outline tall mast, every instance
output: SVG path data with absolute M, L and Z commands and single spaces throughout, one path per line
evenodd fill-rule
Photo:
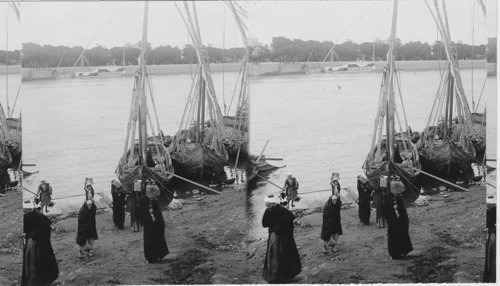
M 9 98 L 8 93 L 8 79 L 9 71 L 8 73 L 9 68 L 8 59 L 8 49 L 9 51 L 8 44 L 9 40 L 8 39 L 8 20 L 9 22 L 8 15 L 8 6 L 7 8 L 8 3 L 5 4 L 6 10 L 6 52 L 5 56 L 6 62 L 5 60 L 6 68 L 6 98 L 7 112 L 7 116 L 11 115 L 10 114 Z
M 146 139 L 147 139 L 146 120 L 147 116 L 146 93 L 146 62 L 147 40 L 148 13 L 148 6 L 149 4 L 146 0 L 144 10 L 143 31 L 141 45 L 141 49 L 139 61 L 139 65 L 141 76 L 141 80 L 139 94 L 140 98 L 139 99 L 139 144 L 141 149 L 143 161 L 147 158 L 146 153 L 147 144 Z
M 395 101 L 393 85 L 394 69 L 394 45 L 396 32 L 397 14 L 397 9 L 398 1 L 396 0 L 394 2 L 391 32 L 389 49 L 387 57 L 388 59 L 389 72 L 388 74 L 389 78 L 386 82 L 385 90 L 384 92 L 388 98 L 388 116 L 387 120 L 389 129 L 387 135 L 387 148 L 389 149 L 390 157 L 391 162 L 393 160 L 394 152 L 394 115 Z

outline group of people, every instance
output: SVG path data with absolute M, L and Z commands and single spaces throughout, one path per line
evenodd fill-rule
M 52 189 L 46 181 L 42 179 L 37 196 L 40 200 L 24 206 L 24 237 L 22 285 L 41 285 L 50 284 L 58 278 L 59 272 L 57 261 L 50 240 L 50 236 L 52 228 L 52 221 L 42 212 L 50 203 Z M 144 252 L 147 263 L 159 263 L 169 252 L 165 237 L 165 223 L 158 202 L 160 191 L 153 180 L 148 179 L 145 184 L 138 184 L 142 187 L 137 193 L 145 194 L 134 205 L 137 210 L 136 216 L 139 224 L 143 228 Z M 87 178 L 84 186 L 85 200 L 78 213 L 78 222 L 76 240 L 78 247 L 78 257 L 94 256 L 94 243 L 98 238 L 96 223 L 96 217 L 97 207 L 94 200 L 94 193 L 92 178 Z M 114 179 L 111 183 L 111 193 L 113 197 L 113 222 L 118 229 L 124 229 L 125 209 L 127 202 L 127 197 L 120 182 Z
M 362 176 L 358 176 L 357 180 L 359 215 L 360 222 L 366 225 L 370 225 L 371 202 L 373 197 L 377 198 L 377 226 L 387 223 L 388 251 L 391 259 L 397 259 L 404 258 L 413 249 L 409 233 L 409 218 L 401 194 L 404 190 L 404 186 L 396 175 L 386 178 L 392 186 L 389 193 L 385 187 L 374 190 L 367 179 Z M 266 208 L 262 220 L 262 226 L 268 229 L 268 238 L 262 279 L 270 283 L 293 282 L 293 278 L 301 272 L 302 266 L 293 234 L 295 215 L 287 207 L 282 206 L 278 197 L 271 195 L 264 198 Z M 341 219 L 341 208 L 342 204 L 340 192 L 339 173 L 333 172 L 330 182 L 332 191 L 323 208 L 322 224 L 320 236 L 323 242 L 323 252 L 328 253 L 329 251 L 338 252 L 339 248 L 338 244 L 339 236 L 343 234 Z M 289 174 L 285 182 L 285 192 L 298 185 L 297 180 Z M 380 185 L 387 186 L 387 180 Z

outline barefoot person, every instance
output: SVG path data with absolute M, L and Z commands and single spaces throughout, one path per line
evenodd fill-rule
M 295 177 L 293 177 L 291 173 L 289 173 L 286 180 L 285 181 L 283 189 L 285 191 L 287 202 L 287 207 L 290 207 L 290 203 L 291 201 L 291 206 L 294 207 L 294 202 L 297 197 L 298 193 L 299 184 Z
M 386 218 L 388 226 L 387 237 L 388 235 L 388 251 L 391 258 L 396 259 L 405 258 L 407 254 L 413 250 L 411 240 L 409 234 L 409 219 L 401 194 L 404 189 L 402 182 L 397 180 L 399 178 L 392 178 L 393 182 L 391 182 L 391 192 L 387 195 L 386 202 Z
M 139 203 L 140 216 L 143 227 L 144 253 L 146 260 L 150 263 L 156 263 L 161 261 L 165 256 L 169 254 L 169 250 L 165 238 L 165 223 L 157 200 L 160 195 L 160 191 L 152 179 L 148 179 L 146 189 L 146 196 L 141 199 Z
M 59 274 L 58 266 L 50 240 L 51 224 L 51 220 L 32 206 L 29 206 L 24 209 L 24 233 L 25 241 L 23 251 L 23 264 L 21 285 L 26 286 L 44 285 L 49 284 L 58 278 Z
M 263 275 L 263 279 L 270 283 L 282 283 L 293 278 L 301 272 L 301 264 L 300 259 L 293 235 L 294 226 L 293 223 L 295 216 L 287 209 L 279 204 L 279 199 L 274 196 L 269 196 L 265 198 L 266 209 L 262 221 L 263 227 L 268 228 L 269 236 L 268 235 L 267 249 L 264 264 Z
M 342 230 L 341 221 L 341 204 L 340 196 L 335 194 L 329 197 L 323 208 L 323 219 L 321 231 L 321 238 L 323 241 L 324 250 L 325 254 L 328 250 L 329 245 L 333 251 L 336 252 L 339 250 L 338 245 L 338 240 L 339 236 L 343 234 Z
M 93 254 L 93 250 L 94 242 L 98 237 L 96 227 L 96 218 L 95 220 L 96 212 L 96 207 L 92 200 L 87 200 L 79 210 L 78 219 L 78 225 L 76 242 L 79 247 L 79 257 L 83 257 L 84 252 L 88 252 L 91 257 Z
M 114 179 L 111 182 L 111 191 L 113 202 L 112 201 L 113 219 L 114 225 L 120 230 L 124 229 L 125 212 L 124 208 L 126 201 L 125 199 L 126 195 L 122 193 L 123 187 L 121 183 Z
M 39 200 L 43 211 L 44 206 L 45 208 L 45 212 L 49 212 L 48 207 L 51 203 L 52 188 L 49 184 L 45 179 L 42 179 L 40 184 L 38 188 L 37 197 Z

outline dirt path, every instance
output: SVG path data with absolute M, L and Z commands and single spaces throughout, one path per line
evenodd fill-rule
M 340 238 L 340 251 L 336 253 L 322 254 L 322 242 L 319 236 L 321 231 L 322 214 L 320 209 L 297 213 L 295 237 L 303 267 L 298 283 L 343 283 L 456 283 L 481 282 L 484 264 L 485 222 L 485 186 L 473 186 L 466 192 L 446 192 L 429 197 L 429 205 L 421 207 L 407 207 L 410 221 L 410 235 L 414 249 L 405 260 L 390 260 L 387 249 L 387 228 L 377 228 L 375 224 L 375 212 L 371 214 L 371 225 L 366 226 L 359 222 L 357 206 L 352 208 L 342 210 L 342 225 L 344 234 Z M 265 254 L 266 240 L 251 242 L 249 246 L 249 274 L 253 283 L 266 283 L 260 278 Z
M 22 236 L 23 220 L 22 199 L 22 191 L 11 190 L 0 196 L 0 255 L 1 259 L 0 266 L 0 285 L 19 285 L 21 280 L 22 268 L 22 257 L 23 241 Z
M 76 234 L 77 220 L 75 216 L 66 218 L 55 223 L 56 229 L 52 236 L 52 242 L 60 270 L 59 282 L 63 285 L 142 284 L 218 284 L 247 283 L 245 259 L 245 245 L 244 241 L 246 228 L 245 190 L 239 187 L 223 189 L 223 195 L 201 195 L 197 198 L 185 199 L 182 209 L 163 211 L 166 224 L 166 238 L 170 253 L 162 264 L 147 264 L 143 252 L 143 232 L 133 232 L 129 229 L 118 230 L 113 227 L 112 214 L 109 209 L 100 210 L 96 218 L 99 239 L 95 243 L 95 257 L 82 259 L 77 258 Z M 130 217 L 126 216 L 126 226 L 130 226 Z

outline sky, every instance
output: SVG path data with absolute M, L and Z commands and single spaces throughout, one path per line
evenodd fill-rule
M 245 20 L 249 36 L 264 44 L 271 44 L 272 37 L 281 36 L 291 39 L 329 41 L 341 43 L 349 39 L 358 43 L 388 38 L 390 31 L 393 1 L 247 1 L 239 3 L 246 8 L 249 17 Z M 33 42 L 39 44 L 92 47 L 99 45 L 109 48 L 139 41 L 141 37 L 144 2 L 131 1 L 125 2 L 109 1 L 75 2 L 21 2 L 21 24 L 17 23 L 14 13 L 10 10 L 9 23 L 9 46 L 11 50 L 20 48 L 22 42 Z M 496 22 L 487 26 L 485 16 L 476 0 L 447 0 L 447 6 L 452 40 L 471 44 L 474 29 L 474 44 L 486 44 L 486 38 L 496 36 Z M 217 47 L 242 47 L 243 43 L 230 10 L 220 1 L 209 1 L 196 3 L 199 18 L 203 43 Z M 150 2 L 148 40 L 153 46 L 166 45 L 182 47 L 188 42 L 188 34 L 173 2 Z M 402 42 L 417 41 L 432 43 L 438 39 L 435 23 L 423 0 L 399 1 L 397 31 L 397 36 Z M 5 11 L 7 4 L 0 4 L 0 31 L 5 31 Z M 496 11 L 496 1 L 487 1 L 489 11 Z M 0 36 L 0 50 L 5 48 L 5 37 Z

